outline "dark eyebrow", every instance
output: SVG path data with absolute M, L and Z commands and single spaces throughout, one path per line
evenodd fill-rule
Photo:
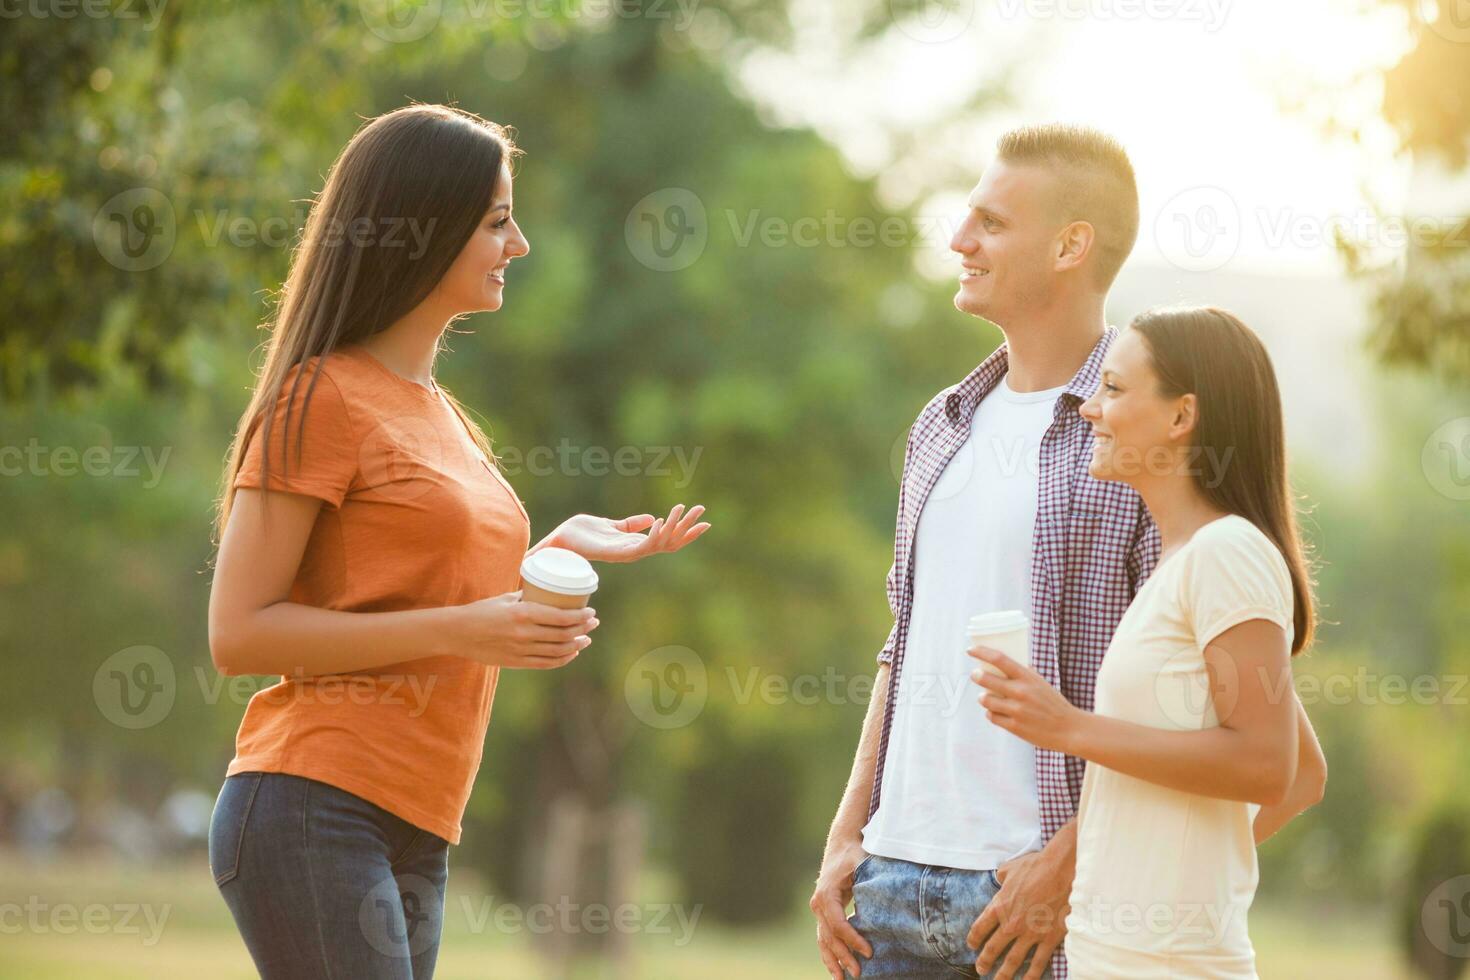
M 496 205 L 490 208 L 487 212 L 487 216 L 499 210 L 510 210 L 510 205 L 506 203 L 501 203 L 503 204 Z

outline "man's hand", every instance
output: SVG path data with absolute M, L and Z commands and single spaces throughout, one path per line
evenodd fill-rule
M 872 948 L 847 920 L 845 910 L 851 899 L 854 872 L 867 854 L 860 845 L 852 844 L 830 849 L 824 858 L 815 889 L 809 904 L 817 919 L 817 943 L 822 960 L 833 980 L 843 980 L 842 969 L 853 977 L 861 976 L 861 968 L 854 953 L 860 953 L 865 957 L 872 957 Z
M 1035 953 L 1023 980 L 1038 980 L 1049 965 L 1053 952 L 1063 942 L 1073 874 L 1072 862 L 1047 851 L 1022 855 L 1002 865 L 996 872 L 1002 888 L 969 930 L 967 944 L 978 951 L 974 969 L 985 976 L 1000 963 L 995 973 L 996 980 L 1011 980 L 1022 977 L 1019 971 L 1028 951 L 1035 947 Z

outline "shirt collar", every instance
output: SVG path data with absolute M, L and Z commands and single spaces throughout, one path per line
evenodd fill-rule
M 945 412 L 951 424 L 968 426 L 979 403 L 1001 381 L 1008 369 L 1008 346 L 1003 344 L 955 387 L 946 400 Z M 1059 397 L 1057 412 L 1061 411 L 1062 399 L 1072 397 L 1079 403 L 1090 397 L 1096 391 L 1100 378 L 1102 360 L 1118 332 L 1118 328 L 1108 325 L 1085 361 L 1068 383 Z

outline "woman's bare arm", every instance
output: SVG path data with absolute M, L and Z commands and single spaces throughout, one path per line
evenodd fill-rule
M 1274 805 L 1284 799 L 1291 785 L 1297 753 L 1295 698 L 1290 682 L 1290 658 L 1287 638 L 1281 627 L 1262 618 L 1235 625 L 1211 641 L 1204 652 L 1218 727 L 1196 731 L 1168 731 L 1089 714 L 1080 726 L 1074 754 L 1119 772 L 1170 788 L 1206 796 Z
M 1272 805 L 1282 803 L 1291 787 L 1297 754 L 1295 699 L 1290 682 L 1290 656 L 1284 629 L 1268 620 L 1254 619 L 1228 629 L 1208 644 L 1204 655 L 1210 674 L 1212 696 L 1219 727 L 1182 731 L 1145 726 L 1087 712 L 1073 706 L 1034 671 L 991 649 L 976 648 L 971 655 L 1002 670 L 1006 678 L 978 670 L 972 677 L 987 691 L 980 699 L 994 723 L 1039 746 L 1055 749 L 1154 784 L 1198 795 Z
M 1257 845 L 1270 838 L 1298 815 L 1321 801 L 1324 795 L 1327 777 L 1327 765 L 1324 753 L 1306 712 L 1299 699 L 1295 698 L 1298 723 L 1298 758 L 1295 777 L 1285 799 L 1279 804 L 1262 807 L 1254 822 L 1254 835 Z
M 237 491 L 221 542 L 209 607 L 209 637 L 212 660 L 224 675 L 254 674 L 319 675 L 373 669 L 400 662 L 451 653 L 509 667 L 551 667 L 565 664 L 590 642 L 586 635 L 597 623 L 592 609 L 563 610 L 522 601 L 516 592 L 459 606 L 381 613 L 341 612 L 289 602 L 289 595 L 322 501 L 306 495 L 242 488 Z

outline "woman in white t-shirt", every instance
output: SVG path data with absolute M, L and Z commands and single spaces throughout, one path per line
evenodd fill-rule
M 1253 979 L 1257 975 L 1246 920 L 1258 880 L 1255 846 L 1321 798 L 1326 778 L 1325 759 L 1291 681 L 1290 657 L 1308 646 L 1315 626 L 1310 577 L 1296 525 L 1287 477 L 1279 392 L 1268 355 L 1257 336 L 1232 314 L 1213 308 L 1157 310 L 1136 318 L 1106 355 L 1099 390 L 1079 408 L 1096 435 L 1089 472 L 1096 479 L 1124 481 L 1140 493 L 1162 534 L 1163 556 L 1116 628 L 1097 678 L 1094 714 L 1070 704 L 1035 672 L 995 651 L 979 648 L 971 655 L 1002 672 L 974 671 L 990 721 L 1030 742 L 1089 760 L 1081 791 L 1076 864 L 1065 950 L 1073 980 Z

